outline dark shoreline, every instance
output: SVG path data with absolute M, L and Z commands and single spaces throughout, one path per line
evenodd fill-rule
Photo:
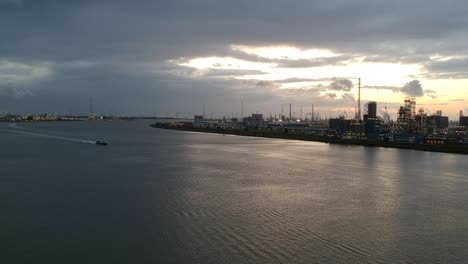
M 319 142 L 332 144 L 351 145 L 355 145 L 371 147 L 376 147 L 391 148 L 404 149 L 425 151 L 468 155 L 468 146 L 464 145 L 448 144 L 433 145 L 427 144 L 409 144 L 389 142 L 376 142 L 365 140 L 334 138 L 327 136 L 312 135 L 293 132 L 287 133 L 265 130 L 260 130 L 252 129 L 248 130 L 234 129 L 206 128 L 201 128 L 177 126 L 172 126 L 169 124 L 156 123 L 149 126 L 156 128 L 183 131 L 233 135 L 283 139 Z
M 16 121 L 8 120 L 0 120 L 0 123 L 23 123 L 40 122 L 73 122 L 86 121 L 84 120 L 20 120 Z

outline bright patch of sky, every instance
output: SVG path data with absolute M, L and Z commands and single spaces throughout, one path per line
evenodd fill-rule
M 401 103 L 405 95 L 398 90 L 411 80 L 420 79 L 425 72 L 424 65 L 415 63 L 366 62 L 363 55 L 352 58 L 346 57 L 341 53 L 325 49 L 302 49 L 290 46 L 259 46 L 231 45 L 230 48 L 234 51 L 243 53 L 250 56 L 255 56 L 250 61 L 248 56 L 240 58 L 230 57 L 196 57 L 189 59 L 178 59 L 169 61 L 177 65 L 193 68 L 198 71 L 195 76 L 199 78 L 221 78 L 256 81 L 266 81 L 274 83 L 281 89 L 304 89 L 309 90 L 318 89 L 323 97 L 331 93 L 333 100 L 341 100 L 345 98 L 357 98 L 357 79 L 361 78 L 363 87 L 361 99 L 365 101 L 375 100 L 384 103 L 396 104 Z M 419 107 L 429 109 L 443 109 L 455 114 L 457 108 L 463 108 L 465 103 L 461 98 L 468 98 L 468 92 L 459 87 L 468 86 L 468 80 L 461 79 L 457 80 L 438 80 L 431 79 L 423 81 L 425 96 L 418 98 Z M 339 64 L 307 65 L 303 67 L 290 67 L 280 64 L 285 61 L 302 61 L 322 59 L 332 58 L 340 62 Z M 326 88 L 330 81 L 337 78 L 348 79 L 353 82 L 353 87 L 348 91 L 334 91 L 330 93 Z M 456 59 L 463 59 L 467 57 L 457 55 L 451 56 L 435 54 L 430 58 L 435 61 L 448 61 Z M 210 70 L 238 70 L 240 74 L 234 75 L 227 74 L 210 77 Z M 340 112 L 346 108 L 333 110 Z M 443 88 L 450 86 L 449 90 Z M 248 71 L 256 71 L 252 74 Z
M 262 74 L 248 74 L 237 76 L 236 79 L 247 80 L 245 79 L 255 80 L 272 81 L 283 80 L 293 78 L 310 78 L 314 79 L 339 78 L 344 78 L 353 79 L 362 78 L 366 85 L 385 86 L 400 86 L 413 78 L 420 73 L 421 66 L 416 64 L 386 63 L 377 63 L 363 62 L 363 58 L 359 57 L 351 61 L 344 65 L 323 66 L 291 68 L 285 67 L 278 67 L 278 63 L 255 62 L 229 57 L 199 57 L 184 61 L 180 61 L 174 60 L 178 65 L 190 67 L 200 70 L 212 69 L 231 70 L 257 70 L 263 72 Z M 305 60 L 307 59 L 333 57 L 339 55 L 327 50 L 303 50 L 293 47 L 280 46 L 278 47 L 253 47 L 232 45 L 233 50 L 241 51 L 246 53 L 253 54 L 270 59 Z M 283 85 L 283 88 L 297 88 L 308 84 L 298 84 L 298 87 L 290 83 Z
M 20 63 L 18 62 L 14 62 L 7 60 L 0 60 L 0 84 L 3 84 L 15 82 L 23 82 L 37 80 L 45 77 L 49 75 L 51 71 L 47 65 L 43 64 L 37 65 Z
M 298 48 L 289 46 L 274 46 L 258 47 L 254 47 L 242 45 L 231 45 L 232 50 L 239 51 L 249 54 L 256 55 L 264 58 L 273 59 L 295 60 L 306 59 L 327 58 L 339 56 L 339 54 L 336 54 L 329 50 L 323 49 L 312 49 L 302 50 Z

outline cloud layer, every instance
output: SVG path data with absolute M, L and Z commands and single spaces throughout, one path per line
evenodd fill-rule
M 401 92 L 402 92 L 408 95 L 408 96 L 419 97 L 424 95 L 421 84 L 420 83 L 418 80 L 414 80 L 412 81 L 407 83 L 401 88 Z
M 0 0 L 0 87 L 0 105 L 9 111 L 62 112 L 86 113 L 88 97 L 93 96 L 100 111 L 127 114 L 173 114 L 177 112 L 192 114 L 200 111 L 200 105 L 207 104 L 218 115 L 238 112 L 239 101 L 243 100 L 251 111 L 278 112 L 279 104 L 291 102 L 307 105 L 312 102 L 327 110 L 341 107 L 354 108 L 355 96 L 351 78 L 366 73 L 379 63 L 384 70 L 387 63 L 405 68 L 400 75 L 408 75 L 406 80 L 378 84 L 375 79 L 370 86 L 392 87 L 410 96 L 429 96 L 433 99 L 436 93 L 425 93 L 418 80 L 445 79 L 464 79 L 468 77 L 467 58 L 468 19 L 466 15 L 467 1 L 374 1 L 368 0 L 346 1 L 318 1 L 300 0 L 288 2 L 278 0 L 236 1 L 203 0 L 141 1 L 136 2 L 120 0 L 114 1 Z M 208 57 L 231 58 L 257 64 L 252 67 L 233 68 L 228 65 L 211 65 L 203 69 L 180 64 L 194 59 Z M 268 51 L 247 52 L 244 47 L 264 47 L 268 46 L 296 47 L 286 56 L 268 56 Z M 323 67 L 342 67 L 340 71 L 321 80 Z M 347 73 L 350 64 L 370 65 Z M 404 66 L 418 65 L 418 72 L 412 74 Z M 271 80 L 272 72 L 285 78 Z M 259 64 L 275 65 L 266 71 Z M 321 55 L 317 50 L 330 51 Z M 392 67 L 388 74 L 396 72 Z

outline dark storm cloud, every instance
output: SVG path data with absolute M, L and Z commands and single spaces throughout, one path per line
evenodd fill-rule
M 393 55 L 391 54 L 388 54 L 384 55 L 367 55 L 364 60 L 366 62 L 377 62 L 398 63 L 419 63 L 428 61 L 430 59 L 428 55 L 424 54 L 397 54 Z
M 455 61 L 443 63 L 427 63 L 430 54 L 467 54 L 468 48 L 465 44 L 468 33 L 467 3 L 463 1 L 375 1 L 367 0 L 345 1 L 321 1 L 299 0 L 291 2 L 278 0 L 236 1 L 203 0 L 141 1 L 117 1 L 0 0 L 0 60 L 27 65 L 45 64 L 51 72 L 40 81 L 21 84 L 22 89 L 30 91 L 35 96 L 23 96 L 23 102 L 14 102 L 2 97 L 0 103 L 20 112 L 23 108 L 32 111 L 62 111 L 69 105 L 81 110 L 76 98 L 103 97 L 102 108 L 111 108 L 130 113 L 140 112 L 151 113 L 163 108 L 193 110 L 203 101 L 215 102 L 244 97 L 265 105 L 275 104 L 285 96 L 273 86 L 251 89 L 239 89 L 240 80 L 212 80 L 223 75 L 236 76 L 242 72 L 211 71 L 205 79 L 193 77 L 190 69 L 169 69 L 158 72 L 157 67 L 173 59 L 206 56 L 232 56 L 251 61 L 265 62 L 269 60 L 253 55 L 232 51 L 229 45 L 292 45 L 303 48 L 324 48 L 358 56 L 365 56 L 367 61 L 424 63 L 430 76 L 466 76 L 463 69 L 464 61 Z M 340 64 L 344 57 L 314 60 L 292 61 L 277 60 L 280 67 L 298 67 Z M 308 98 L 332 105 L 338 100 L 328 100 L 315 94 Z M 181 78 L 175 77 L 175 71 L 184 74 Z M 223 109 L 223 104 L 219 102 L 219 109 Z
M 409 96 L 419 97 L 424 95 L 421 84 L 420 83 L 418 80 L 414 80 L 407 83 L 402 87 L 400 91 L 404 93 Z
M 424 67 L 434 76 L 431 77 L 439 78 L 445 75 L 447 78 L 447 74 L 453 78 L 468 78 L 468 58 L 456 58 L 440 61 L 429 61 Z
M 352 89 L 353 85 L 352 81 L 347 79 L 335 79 L 330 83 L 329 88 L 330 90 L 341 91 L 349 91 Z
M 436 91 L 428 89 L 423 90 L 421 83 L 417 80 L 414 80 L 407 83 L 402 87 L 390 86 L 363 86 L 362 88 L 370 89 L 383 90 L 390 90 L 395 93 L 401 92 L 408 96 L 419 97 L 424 95 L 428 96 L 432 98 L 437 98 Z
M 419 1 L 391 1 L 393 3 L 369 1 L 344 1 L 332 2 L 296 1 L 292 3 L 277 0 L 241 1 L 217 1 L 213 0 L 189 1 L 140 1 L 136 3 L 125 1 L 52 1 L 25 1 L 22 6 L 8 11 L 5 21 L 16 22 L 14 28 L 8 27 L 10 32 L 17 31 L 9 42 L 31 47 L 35 51 L 41 51 L 43 56 L 60 57 L 117 55 L 116 51 L 127 51 L 117 56 L 127 57 L 129 51 L 134 51 L 134 56 L 148 55 L 153 51 L 153 56 L 171 58 L 178 56 L 208 54 L 213 51 L 222 50 L 225 44 L 240 43 L 256 44 L 287 43 L 305 46 L 327 44 L 331 47 L 352 47 L 351 43 L 358 43 L 358 47 L 382 43 L 390 38 L 399 40 L 439 37 L 458 30 L 465 30 L 468 23 L 465 18 L 463 8 L 456 8 L 466 5 L 461 1 L 428 4 L 426 9 L 421 9 Z M 445 12 L 452 14 L 451 19 L 447 21 Z M 406 12 L 416 6 L 417 12 Z M 363 35 L 366 35 L 366 42 L 361 41 Z M 42 54 L 35 52 L 30 55 L 39 56 Z
M 466 79 L 468 78 L 468 74 L 464 72 L 458 72 L 460 73 L 455 72 L 449 73 L 442 73 L 433 72 L 429 73 L 425 73 L 418 75 L 422 78 L 427 79 Z

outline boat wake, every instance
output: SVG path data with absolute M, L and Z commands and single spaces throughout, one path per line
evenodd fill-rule
M 40 133 L 35 132 L 24 128 L 19 126 L 15 123 L 7 125 L 9 126 L 9 127 L 14 129 L 13 132 L 19 134 L 34 136 L 39 137 L 54 139 L 69 141 L 81 143 L 90 144 L 96 144 L 96 141 L 90 140 L 73 138 L 60 136 L 48 134 Z

